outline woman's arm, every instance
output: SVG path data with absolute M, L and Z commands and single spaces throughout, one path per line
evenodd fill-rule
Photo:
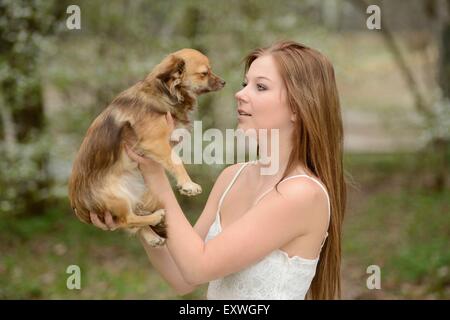
M 298 236 L 321 230 L 326 231 L 327 212 L 328 208 L 325 195 L 317 184 L 306 179 L 291 179 L 279 185 L 280 194 L 272 191 L 256 205 L 245 213 L 240 219 L 228 227 L 205 245 L 204 239 L 195 232 L 186 218 L 176 199 L 164 170 L 160 165 L 151 160 L 146 165 L 147 170 L 143 168 L 143 174 L 148 186 L 152 191 L 157 193 L 165 208 L 166 212 L 165 218 L 168 226 L 168 237 L 166 245 L 183 278 L 191 285 L 199 285 L 241 270 L 261 259 L 272 251 L 281 247 Z
M 184 295 L 194 291 L 197 287 L 196 285 L 192 285 L 186 282 L 179 270 L 172 257 L 166 245 L 159 247 L 152 247 L 148 245 L 144 239 L 139 235 L 140 240 L 147 254 L 148 258 L 152 265 L 175 291 L 179 295 Z
M 179 295 L 185 295 L 195 290 L 198 285 L 189 284 L 183 277 L 171 254 L 166 245 L 159 247 L 151 247 L 138 235 L 152 265 L 175 291 Z M 222 171 L 215 183 L 209 195 L 207 202 L 203 211 L 195 223 L 194 230 L 203 240 L 215 218 L 219 200 L 224 190 L 236 172 L 238 166 L 234 165 L 226 168 Z M 91 220 L 94 225 L 104 230 L 114 230 L 117 228 L 110 213 L 105 213 L 105 223 L 99 220 L 97 214 L 91 213 Z
M 167 231 L 168 237 L 166 245 L 182 276 L 188 284 L 195 286 L 230 274 L 241 270 L 255 263 L 275 250 L 280 248 L 297 237 L 309 234 L 324 234 L 327 229 L 328 215 L 328 205 L 326 196 L 318 184 L 305 178 L 291 179 L 281 183 L 278 188 L 279 192 L 271 191 L 264 198 L 251 208 L 239 219 L 206 244 L 204 240 L 205 231 L 200 236 L 192 227 L 181 209 L 173 192 L 163 167 L 153 160 L 140 157 L 127 148 L 132 159 L 138 162 L 145 181 L 149 189 L 157 194 L 165 209 L 165 220 L 168 226 Z M 206 230 L 213 220 L 213 210 L 208 217 L 204 219 L 209 221 L 202 228 Z M 168 114 L 168 125 L 172 119 Z
M 152 247 L 148 245 L 146 241 L 139 236 L 142 244 L 152 265 L 179 295 L 185 295 L 195 290 L 199 285 L 192 285 L 185 280 L 166 245 L 159 247 Z M 219 200 L 226 186 L 232 178 L 239 166 L 234 165 L 228 167 L 222 171 L 215 183 L 210 193 L 204 209 L 202 213 L 195 223 L 194 230 L 203 240 L 206 236 L 208 231 L 215 218 Z
M 159 247 L 150 247 L 145 240 L 141 236 L 139 232 L 138 235 L 150 261 L 153 266 L 175 291 L 178 295 L 184 295 L 191 292 L 196 289 L 197 286 L 191 285 L 185 281 L 166 246 L 166 245 Z M 91 212 L 90 215 L 93 225 L 103 230 L 108 230 L 112 231 L 117 229 L 117 226 L 114 222 L 111 213 L 107 212 L 104 214 L 105 220 L 105 224 L 101 221 L 96 213 Z

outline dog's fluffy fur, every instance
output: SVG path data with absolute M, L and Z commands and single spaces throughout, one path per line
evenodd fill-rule
M 88 130 L 75 160 L 69 182 L 69 196 L 72 208 L 81 221 L 91 223 L 90 212 L 97 213 L 100 219 L 104 221 L 103 213 L 110 211 L 116 224 L 121 228 L 136 232 L 140 231 L 143 237 L 151 246 L 163 245 L 166 237 L 166 227 L 164 223 L 164 210 L 156 195 L 151 193 L 146 187 L 136 163 L 130 159 L 124 148 L 125 143 L 132 145 L 133 149 L 157 161 L 174 176 L 181 193 L 192 196 L 201 192 L 201 187 L 192 182 L 181 161 L 172 161 L 169 127 L 165 115 L 169 111 L 173 118 L 176 127 L 191 127 L 189 113 L 197 106 L 197 96 L 207 92 L 219 90 L 225 85 L 224 81 L 212 72 L 208 58 L 198 51 L 191 49 L 184 49 L 169 55 L 144 79 L 118 95 L 112 102 L 94 121 Z M 148 227 L 152 225 L 157 234 L 152 232 Z

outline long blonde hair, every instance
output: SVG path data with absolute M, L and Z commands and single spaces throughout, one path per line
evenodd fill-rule
M 331 217 L 328 231 L 329 235 L 322 249 L 316 273 L 307 296 L 313 299 L 339 299 L 341 295 L 340 269 L 341 261 L 341 236 L 342 226 L 346 204 L 346 184 L 344 179 L 343 160 L 343 129 L 339 99 L 333 66 L 325 56 L 316 50 L 292 41 L 280 41 L 268 47 L 255 49 L 245 59 L 245 72 L 247 72 L 254 60 L 264 55 L 271 55 L 274 59 L 287 91 L 287 102 L 292 112 L 296 114 L 295 130 L 293 136 L 293 149 L 290 155 L 287 167 L 280 181 L 286 177 L 299 163 L 305 166 L 324 183 L 329 193 L 331 205 Z

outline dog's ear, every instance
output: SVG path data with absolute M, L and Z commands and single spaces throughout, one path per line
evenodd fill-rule
M 176 99 L 179 102 L 183 102 L 184 98 L 180 91 L 180 85 L 182 82 L 182 77 L 185 71 L 185 61 L 181 58 L 171 55 L 162 64 L 156 77 L 158 79 L 159 79 L 168 91 L 172 98 Z
M 123 142 L 127 144 L 131 147 L 133 148 L 134 147 L 138 144 L 139 140 L 137 134 L 134 129 L 131 125 L 129 121 L 127 121 L 122 124 L 121 129 L 121 136 L 123 140 Z
M 185 62 L 183 59 L 172 54 L 165 59 L 158 68 L 158 73 L 156 77 L 161 80 L 161 81 L 166 82 L 174 78 L 180 78 L 184 72 L 185 70 Z

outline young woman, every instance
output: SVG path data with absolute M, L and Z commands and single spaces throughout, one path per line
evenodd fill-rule
M 129 156 L 137 161 L 149 188 L 158 194 L 165 207 L 169 238 L 163 247 L 151 248 L 142 241 L 151 263 L 180 295 L 189 293 L 199 285 L 209 282 L 207 299 L 303 299 L 307 296 L 313 299 L 332 299 L 340 297 L 341 230 L 345 208 L 346 190 L 343 174 L 343 129 L 338 95 L 333 67 L 327 58 L 316 50 L 290 40 L 252 51 L 246 58 L 244 86 L 236 95 L 239 127 L 244 130 L 251 129 L 278 129 L 279 136 L 278 147 L 268 145 L 269 152 L 279 152 L 279 170 L 273 175 L 261 175 L 262 167 L 271 165 L 257 161 L 231 165 L 222 171 L 212 189 L 204 210 L 193 228 L 187 220 L 175 197 L 163 168 L 156 162 L 139 156 L 128 149 Z M 103 223 L 94 212 L 90 217 L 98 228 L 114 230 L 115 226 L 109 214 Z

